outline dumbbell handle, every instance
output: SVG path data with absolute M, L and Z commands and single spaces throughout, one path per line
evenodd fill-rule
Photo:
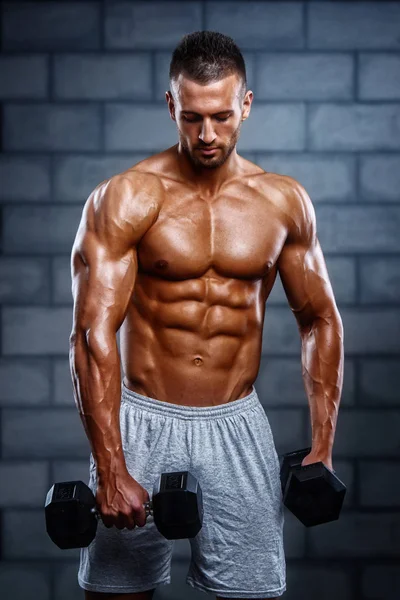
M 142 505 L 145 509 L 146 515 L 146 520 L 148 516 L 153 515 L 153 505 L 152 500 L 150 500 Z M 95 508 L 97 507 L 92 507 L 91 511 L 98 519 L 102 518 L 100 512 Z

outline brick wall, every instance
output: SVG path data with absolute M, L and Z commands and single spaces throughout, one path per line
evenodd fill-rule
M 0 172 L 2 243 L 0 260 L 1 342 L 0 373 L 0 481 L 1 537 L 0 596 L 6 600 L 63 600 L 84 597 L 76 582 L 78 551 L 60 551 L 48 539 L 44 529 L 43 504 L 46 491 L 55 480 L 87 479 L 89 446 L 74 404 L 68 364 L 68 337 L 73 323 L 69 255 L 85 199 L 97 183 L 145 157 L 174 144 L 178 140 L 164 100 L 171 52 L 183 34 L 204 28 L 231 34 L 243 50 L 255 99 L 250 118 L 243 127 L 237 150 L 267 170 L 289 174 L 304 184 L 316 208 L 318 233 L 345 328 L 345 379 L 333 457 L 336 471 L 349 488 L 340 521 L 307 530 L 286 511 L 285 543 L 288 572 L 287 600 L 388 600 L 400 596 L 399 556 L 400 552 L 400 419 L 398 381 L 400 349 L 400 2 L 207 2 L 105 2 L 99 1 L 1 2 L 0 100 L 2 104 Z M 279 280 L 268 302 L 261 369 L 256 385 L 269 418 L 279 454 L 310 444 L 309 411 L 301 377 L 299 337 Z M 176 542 L 171 585 L 158 590 L 158 599 L 205 598 L 184 584 L 190 549 L 186 540 Z

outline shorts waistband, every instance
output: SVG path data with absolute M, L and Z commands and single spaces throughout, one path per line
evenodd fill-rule
M 250 394 L 242 398 L 219 405 L 201 407 L 185 405 L 181 405 L 163 401 L 143 395 L 131 390 L 122 382 L 122 389 L 121 402 L 125 402 L 154 413 L 161 414 L 165 416 L 178 417 L 191 420 L 196 419 L 223 417 L 239 413 L 261 405 L 256 391 L 254 385 Z

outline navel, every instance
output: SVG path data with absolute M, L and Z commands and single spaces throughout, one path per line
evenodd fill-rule
M 199 357 L 196 357 L 194 360 L 194 364 L 197 366 L 201 366 L 203 364 L 203 360 Z

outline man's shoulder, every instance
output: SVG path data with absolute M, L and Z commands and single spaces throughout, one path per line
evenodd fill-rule
M 269 203 L 272 202 L 279 211 L 286 224 L 288 231 L 288 239 L 299 236 L 301 237 L 315 227 L 315 211 L 311 200 L 304 186 L 292 176 L 269 172 L 257 176 L 258 183 L 257 187 Z
M 297 193 L 302 186 L 297 180 L 290 176 L 274 172 L 270 172 L 264 170 L 259 172 L 255 173 L 255 177 L 258 183 L 268 188 L 276 190 L 289 199 Z
M 114 185 L 121 185 L 126 184 L 134 195 L 138 195 L 142 197 L 153 196 L 151 197 L 158 198 L 163 189 L 162 182 L 162 176 L 153 166 L 150 160 L 148 162 L 142 161 L 115 175 L 108 180 Z
M 159 178 L 156 174 L 137 170 L 133 167 L 119 173 L 115 174 L 99 183 L 90 194 L 83 209 L 84 216 L 83 223 L 88 228 L 106 235 L 131 238 L 143 235 L 157 219 L 163 200 L 164 190 Z
M 151 157 L 147 162 L 147 159 L 111 176 L 98 184 L 91 195 L 100 197 L 105 205 L 110 203 L 110 209 L 115 209 L 118 213 L 120 210 L 135 211 L 141 208 L 145 210 L 157 211 L 160 207 L 164 194 L 164 188 L 161 175 L 152 166 Z
M 308 212 L 312 207 L 312 202 L 306 190 L 302 184 L 292 176 L 269 172 L 265 172 L 257 176 L 258 183 L 263 191 L 267 194 L 271 193 L 283 203 L 292 212 Z
M 164 178 L 172 171 L 176 170 L 176 160 L 172 151 L 173 147 L 147 157 L 135 164 L 126 171 L 133 174 L 131 176 L 139 178 L 142 176 L 147 179 L 151 185 L 152 178 L 162 185 Z

